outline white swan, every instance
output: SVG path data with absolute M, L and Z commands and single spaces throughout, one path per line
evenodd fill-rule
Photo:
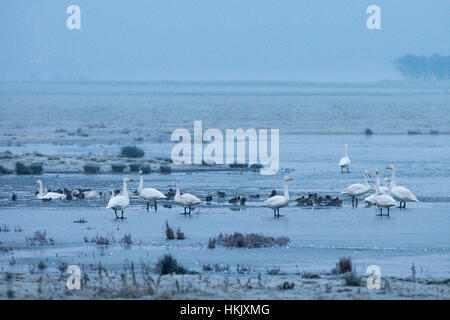
M 115 196 L 111 197 L 106 208 L 114 210 L 116 217 L 116 219 L 119 219 L 119 218 L 116 211 L 121 210 L 121 215 L 120 219 L 123 219 L 124 219 L 123 214 L 123 209 L 124 209 L 129 206 L 129 194 L 127 190 L 127 182 L 133 181 L 132 179 L 124 178 L 123 181 L 123 189 L 121 193 Z
M 385 186 L 380 187 L 379 190 L 380 195 L 384 194 L 389 195 L 390 191 L 389 188 L 388 183 L 390 180 L 389 178 L 385 177 L 383 180 Z M 375 203 L 375 193 L 365 198 L 364 201 L 365 202 L 370 205 L 374 205 Z
M 191 214 L 192 207 L 201 203 L 201 201 L 199 198 L 192 194 L 186 193 L 180 194 L 180 191 L 178 185 L 174 182 L 168 185 L 171 186 L 175 186 L 176 188 L 176 193 L 174 198 L 175 202 L 183 206 L 184 208 L 184 214 L 186 214 L 186 208 L 189 208 L 189 214 Z
M 350 185 L 341 192 L 341 195 L 347 195 L 352 197 L 352 207 L 356 206 L 357 208 L 358 203 L 358 199 L 357 197 L 363 194 L 368 192 L 371 189 L 368 183 L 367 178 L 368 177 L 372 177 L 367 169 L 364 173 L 364 184 L 359 183 Z
M 41 180 L 37 180 L 35 183 L 35 184 L 39 184 L 39 188 L 40 188 L 38 195 L 37 193 L 37 198 L 40 200 L 46 200 L 65 199 L 66 197 L 66 195 L 59 193 L 54 192 L 50 192 L 44 191 L 43 186 L 43 184 Z
M 285 176 L 283 180 L 284 191 L 284 195 L 285 196 L 277 195 L 270 197 L 261 204 L 263 206 L 270 208 L 274 210 L 274 217 L 278 217 L 280 216 L 279 211 L 279 209 L 288 205 L 290 199 L 288 190 L 287 181 L 289 181 L 293 179 L 291 177 Z
M 150 203 L 149 201 L 153 201 L 154 202 L 155 212 L 157 211 L 157 204 L 156 200 L 160 200 L 167 199 L 167 198 L 163 193 L 156 189 L 152 188 L 143 188 L 143 172 L 141 169 L 139 172 L 140 178 L 140 182 L 137 190 L 140 197 L 141 197 L 146 200 L 147 200 L 147 211 L 149 211 L 149 207 Z
M 406 208 L 406 202 L 419 202 L 416 196 L 408 189 L 404 187 L 396 185 L 395 167 L 392 164 L 387 166 L 387 169 L 391 169 L 392 170 L 392 174 L 390 186 L 390 192 L 393 197 L 397 200 L 400 201 L 400 208 Z M 403 201 L 403 205 L 402 207 L 402 203 Z
M 388 211 L 387 216 L 389 216 L 389 208 L 395 206 L 396 202 L 391 196 L 384 194 L 385 195 L 379 194 L 380 185 L 379 172 L 377 168 L 376 172 L 376 176 L 377 176 L 375 184 L 375 204 L 379 207 L 380 211 L 380 216 L 384 215 L 383 214 L 382 209 L 386 207 Z
M 391 180 L 391 179 L 386 177 L 383 179 L 384 185 L 385 186 L 380 186 L 379 188 L 380 196 L 381 194 L 385 194 L 389 195 L 390 194 L 390 190 L 388 182 L 392 181 Z
M 347 169 L 347 173 L 349 173 L 349 166 L 351 162 L 350 158 L 348 156 L 348 147 L 346 143 L 345 146 L 345 153 L 344 157 L 341 158 L 339 162 L 339 165 L 341 169 L 341 173 L 345 172 L 342 170 L 345 168 Z

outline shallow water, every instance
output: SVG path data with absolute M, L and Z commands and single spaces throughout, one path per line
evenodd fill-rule
M 0 133 L 7 143 L 54 140 L 54 129 L 63 128 L 73 132 L 80 127 L 91 136 L 100 137 L 110 141 L 119 138 L 124 141 L 128 136 L 119 136 L 123 127 L 131 130 L 130 135 L 158 139 L 161 135 L 166 136 L 179 127 L 191 129 L 195 120 L 202 120 L 205 127 L 220 128 L 279 128 L 283 134 L 302 133 L 363 133 L 366 128 L 371 128 L 376 134 L 404 134 L 411 130 L 427 133 L 434 129 L 442 133 L 450 133 L 449 82 L 420 83 L 392 82 L 335 84 L 265 82 L 184 83 L 169 82 L 131 83 L 121 82 L 77 83 L 0 83 Z M 104 122 L 106 129 L 87 129 L 86 124 L 97 125 Z
M 105 209 L 107 199 L 73 201 L 38 202 L 34 196 L 36 178 L 41 178 L 48 189 L 81 187 L 102 191 L 121 188 L 122 175 L 47 174 L 37 177 L 8 175 L 0 176 L 1 195 L 9 196 L 14 190 L 20 198 L 16 203 L 6 199 L 0 200 L 0 225 L 8 224 L 12 232 L 0 232 L 0 240 L 3 246 L 15 247 L 12 252 L 0 254 L 0 268 L 28 271 L 29 264 L 48 259 L 51 270 L 55 270 L 58 259 L 77 264 L 95 264 L 99 262 L 111 268 L 119 268 L 127 261 L 154 263 L 164 253 L 170 252 L 188 268 L 200 271 L 203 264 L 230 265 L 231 273 L 235 273 L 237 264 L 251 267 L 254 272 L 277 268 L 285 272 L 320 271 L 328 272 L 341 256 L 353 256 L 358 271 L 364 273 L 369 264 L 378 264 L 383 275 L 409 276 L 414 262 L 417 277 L 450 277 L 449 266 L 449 216 L 450 140 L 447 135 L 374 135 L 369 137 L 358 135 L 288 135 L 280 136 L 280 173 L 272 176 L 262 176 L 254 172 L 211 172 L 159 174 L 145 175 L 145 184 L 167 192 L 170 181 L 177 181 L 183 191 L 195 193 L 203 199 L 208 194 L 214 195 L 212 205 L 204 204 L 190 216 L 184 216 L 180 207 L 165 208 L 161 205 L 156 213 L 145 211 L 145 203 L 138 199 L 132 199 L 130 208 L 125 211 L 126 221 L 115 221 L 112 211 Z M 383 177 L 391 174 L 385 168 L 390 162 L 397 166 L 397 183 L 411 189 L 421 202 L 407 204 L 407 209 L 392 208 L 390 218 L 376 216 L 375 208 L 366 208 L 362 201 L 357 209 L 352 208 L 349 199 L 344 198 L 343 207 L 312 208 L 298 207 L 293 200 L 289 207 L 281 209 L 283 217 L 274 220 L 272 210 L 258 206 L 274 188 L 282 193 L 282 178 L 287 172 L 294 179 L 288 184 L 292 200 L 310 192 L 335 196 L 347 185 L 362 181 L 363 170 L 368 169 L 373 173 L 378 167 Z M 270 236 L 288 236 L 292 243 L 287 247 L 279 248 L 245 249 L 207 248 L 208 239 L 221 233 L 231 233 L 236 231 L 244 233 L 255 232 Z M 83 239 L 108 234 L 117 241 L 129 232 L 134 242 L 130 249 L 116 242 L 102 250 L 93 243 L 85 243 Z M 48 237 L 55 239 L 55 246 L 42 248 L 25 246 L 25 238 L 36 230 L 46 230 Z M 250 199 L 241 207 L 217 200 L 218 190 L 226 192 L 226 200 L 235 195 L 261 194 L 261 199 Z M 108 145 L 101 148 L 95 144 L 75 145 L 75 149 L 79 154 L 116 152 L 118 145 Z M 148 154 L 166 157 L 173 144 L 146 142 L 142 146 Z M 63 152 L 67 149 L 44 144 L 29 144 L 13 149 L 14 154 L 29 150 Z M 349 143 L 349 153 L 352 163 L 349 174 L 341 174 L 337 164 L 343 152 L 343 143 Z M 166 219 L 173 228 L 180 227 L 187 239 L 167 241 L 163 230 Z M 85 224 L 72 223 L 81 217 L 89 221 Z M 135 190 L 138 182 L 131 182 L 128 190 Z M 24 232 L 13 232 L 16 225 L 20 225 Z M 9 264 L 13 255 L 16 261 L 14 267 Z

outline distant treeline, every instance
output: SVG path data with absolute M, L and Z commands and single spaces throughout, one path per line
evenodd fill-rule
M 395 67 L 404 77 L 410 79 L 433 80 L 445 80 L 450 78 L 450 56 L 442 56 L 435 54 L 428 56 L 420 56 L 407 54 L 395 59 L 393 63 Z

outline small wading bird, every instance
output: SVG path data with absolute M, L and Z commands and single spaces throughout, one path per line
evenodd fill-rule
M 279 209 L 288 205 L 290 199 L 288 190 L 287 181 L 291 181 L 292 179 L 291 177 L 285 176 L 283 180 L 284 191 L 284 195 L 283 196 L 279 195 L 275 195 L 270 197 L 261 204 L 262 206 L 267 207 L 273 209 L 274 213 L 274 217 L 280 217 Z
M 192 194 L 186 193 L 181 194 L 178 185 L 174 182 L 168 185 L 170 186 L 174 186 L 176 187 L 176 191 L 174 199 L 176 203 L 184 207 L 184 213 L 186 216 L 186 208 L 190 209 L 189 210 L 189 216 L 191 213 L 192 207 L 193 207 L 201 203 L 201 201 L 199 198 Z
M 347 173 L 349 173 L 349 166 L 351 162 L 351 161 L 348 156 L 348 147 L 346 143 L 345 146 L 345 153 L 344 157 L 341 158 L 339 162 L 339 165 L 341 169 L 341 173 L 344 173 L 343 169 L 346 168 Z
M 141 169 L 139 172 L 140 178 L 140 182 L 137 190 L 140 197 L 141 197 L 147 201 L 147 212 L 149 211 L 150 201 L 154 202 L 155 213 L 157 210 L 157 204 L 156 200 L 163 200 L 168 198 L 163 194 L 163 193 L 156 189 L 152 188 L 143 188 L 143 172 Z
M 396 185 L 395 167 L 392 164 L 387 166 L 387 170 L 388 169 L 392 170 L 392 173 L 390 187 L 390 192 L 393 197 L 397 200 L 400 201 L 400 208 L 406 208 L 406 202 L 419 202 L 416 196 L 408 189 L 404 187 Z M 403 207 L 402 205 L 403 202 Z
M 372 177 L 367 169 L 364 173 L 364 184 L 359 183 L 350 185 L 341 192 L 342 195 L 347 195 L 352 197 L 352 207 L 357 207 L 358 205 L 358 199 L 357 197 L 363 194 L 368 192 L 370 189 L 370 187 L 367 180 L 367 177 Z
M 123 181 L 123 188 L 122 193 L 119 194 L 111 197 L 106 208 L 108 209 L 112 209 L 115 213 L 116 219 L 124 219 L 123 212 L 124 209 L 129 206 L 129 194 L 127 190 L 127 182 L 133 181 L 132 179 L 124 178 Z M 118 217 L 117 213 L 120 209 L 121 213 L 121 217 Z
M 383 208 L 387 208 L 388 214 L 387 212 L 387 216 L 389 216 L 389 211 L 390 207 L 396 206 L 396 202 L 391 196 L 384 194 L 380 194 L 380 183 L 379 172 L 377 168 L 376 173 L 375 190 L 375 203 L 378 207 L 380 209 L 380 213 L 379 216 L 383 216 Z
M 35 184 L 39 184 L 39 191 L 37 195 L 37 198 L 40 200 L 46 200 L 46 201 L 58 199 L 63 199 L 67 197 L 62 193 L 44 191 L 43 186 L 43 184 L 41 180 L 37 180 L 35 183 Z

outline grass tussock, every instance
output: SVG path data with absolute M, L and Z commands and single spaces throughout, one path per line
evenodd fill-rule
M 33 163 L 29 166 L 31 171 L 33 175 L 38 175 L 42 174 L 43 170 L 43 165 L 40 163 Z
M 42 174 L 43 170 L 43 165 L 39 163 L 33 163 L 28 166 L 23 163 L 19 161 L 15 163 L 15 170 L 17 175 L 38 175 Z
M 36 246 L 38 245 L 43 246 L 50 245 L 54 245 L 54 240 L 51 238 L 47 239 L 46 232 L 47 231 L 35 231 L 33 235 L 34 236 L 26 237 L 26 241 L 27 245 L 32 246 Z
M 346 286 L 352 286 L 357 287 L 362 285 L 362 278 L 359 276 L 354 272 L 350 272 L 344 275 L 344 281 Z
M 164 255 L 163 257 L 159 259 L 156 265 L 156 272 L 161 275 L 172 274 L 172 273 L 179 274 L 185 274 L 189 272 L 182 266 L 178 264 L 177 260 L 170 255 Z
M 140 148 L 136 146 L 126 146 L 121 149 L 121 155 L 122 157 L 131 158 L 142 158 L 145 154 L 145 152 Z
M 243 234 L 236 232 L 233 234 L 219 234 L 216 238 L 210 239 L 209 244 L 218 244 L 226 247 L 249 248 L 274 247 L 287 245 L 291 240 L 287 237 L 279 237 L 277 238 L 253 233 L 247 234 Z
M 181 228 L 177 228 L 176 235 L 177 240 L 183 240 L 185 239 L 185 235 L 184 234 L 180 229 Z
M 171 167 L 169 166 L 161 165 L 160 168 L 161 173 L 164 174 L 170 174 L 171 172 Z
M 84 172 L 87 173 L 92 174 L 96 174 L 100 172 L 100 167 L 94 164 L 85 164 L 83 167 Z
M 167 240 L 171 240 L 175 239 L 175 235 L 174 231 L 170 226 L 166 220 L 165 229 L 166 238 Z
M 110 241 L 110 239 L 109 238 L 104 236 L 96 235 L 96 237 L 91 240 L 91 242 L 95 242 L 98 245 L 109 245 Z
M 165 229 L 166 239 L 168 240 L 172 240 L 176 239 L 179 240 L 183 240 L 185 239 L 185 235 L 184 234 L 179 227 L 177 229 L 175 233 L 174 230 L 168 223 L 168 221 L 166 221 L 165 225 Z
M 141 166 L 141 171 L 142 169 L 143 174 L 149 174 L 153 171 L 152 170 L 150 166 Z
M 112 164 L 111 166 L 112 172 L 116 173 L 120 173 L 123 172 L 126 166 L 123 164 Z
M 131 163 L 129 164 L 130 172 L 138 172 L 140 168 L 140 165 L 137 163 Z
M 14 159 L 14 155 L 8 150 L 4 151 L 6 152 L 1 152 L 0 155 L 0 160 Z
M 121 240 L 120 239 L 120 243 L 124 244 L 125 245 L 131 245 L 133 242 L 131 236 L 131 234 L 125 234 Z
M 332 269 L 332 273 L 335 274 L 340 275 L 338 274 L 343 274 L 352 272 L 353 268 L 351 257 L 343 257 L 339 259 L 340 260 L 336 263 L 336 267 Z
M 208 248 L 210 249 L 214 249 L 216 246 L 216 240 L 214 238 L 210 238 L 208 242 Z
M 13 173 L 12 172 L 12 171 L 6 168 L 2 165 L 0 165 L 0 175 L 9 174 Z

